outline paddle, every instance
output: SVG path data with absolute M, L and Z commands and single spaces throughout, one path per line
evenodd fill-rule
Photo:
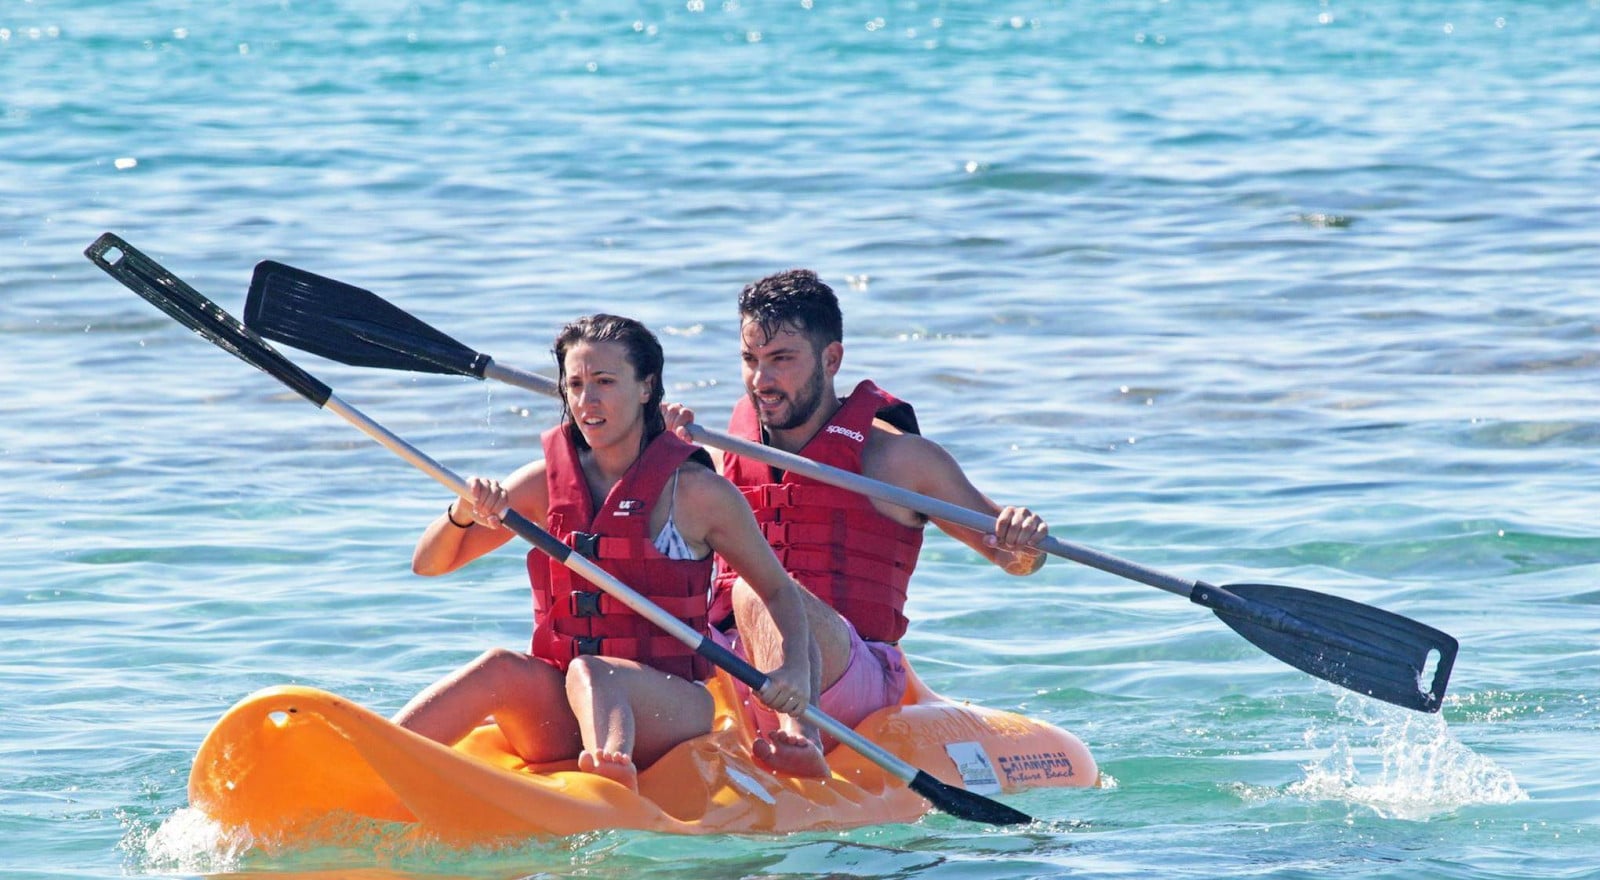
M 1040 546 L 1049 553 L 1182 596 L 1213 611 L 1227 626 L 1272 656 L 1304 672 L 1377 699 L 1418 711 L 1439 711 L 1459 646 L 1449 634 L 1391 612 L 1342 598 L 1295 587 L 1251 583 L 1222 586 L 1177 577 L 1077 544 L 1050 537 Z M 497 363 L 489 355 L 474 351 L 369 291 L 271 260 L 257 265 L 246 305 L 246 322 L 264 336 L 348 364 L 493 379 L 552 396 L 560 394 L 553 379 Z M 994 517 L 693 424 L 689 430 L 695 440 L 983 533 L 991 533 Z
M 85 252 L 92 262 L 175 320 L 232 354 L 273 376 L 316 406 L 330 410 L 460 496 L 470 500 L 467 482 L 333 394 L 331 388 L 292 363 L 263 339 L 176 276 L 111 233 L 102 234 Z M 767 684 L 767 676 L 671 615 L 536 524 L 509 510 L 501 521 L 526 540 L 758 692 Z M 943 782 L 901 760 L 813 706 L 805 708 L 802 717 L 902 781 L 938 809 L 964 819 L 996 825 L 1026 824 L 1033 820 L 1026 814 L 993 800 Z

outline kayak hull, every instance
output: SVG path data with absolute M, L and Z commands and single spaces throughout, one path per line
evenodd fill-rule
M 313 688 L 287 685 L 258 691 L 229 710 L 207 736 L 196 756 L 189 782 L 190 804 L 227 829 L 241 831 L 262 845 L 314 843 L 341 817 L 409 824 L 415 833 L 453 844 L 478 844 L 540 836 L 560 836 L 602 829 L 635 829 L 671 833 L 785 833 L 917 820 L 931 808 L 926 800 L 847 747 L 829 753 L 831 779 L 777 777 L 754 762 L 746 713 L 736 710 L 733 682 L 721 673 L 709 682 L 718 706 L 713 732 L 684 742 L 639 775 L 639 793 L 563 762 L 532 766 L 517 757 L 493 723 L 482 726 L 453 748 L 427 740 L 340 696 Z M 1064 730 L 1017 714 L 950 702 L 932 692 L 913 675 L 903 704 L 877 711 L 856 728 L 863 736 L 944 782 L 990 794 L 1036 787 L 1092 786 L 1098 782 L 1098 768 L 1084 743 Z

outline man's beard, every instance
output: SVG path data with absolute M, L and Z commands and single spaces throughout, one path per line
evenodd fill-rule
M 826 378 L 824 370 L 819 366 L 811 378 L 800 391 L 798 396 L 789 398 L 790 410 L 789 416 L 781 422 L 774 423 L 766 420 L 766 416 L 753 392 L 751 393 L 752 403 L 756 405 L 758 413 L 762 413 L 763 426 L 770 430 L 790 430 L 805 424 L 819 408 L 826 386 Z

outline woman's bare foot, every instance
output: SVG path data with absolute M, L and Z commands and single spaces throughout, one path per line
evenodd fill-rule
M 616 782 L 636 792 L 638 791 L 638 771 L 630 755 L 625 753 L 602 750 L 583 750 L 578 757 L 578 766 L 581 771 L 595 774 Z
M 813 741 L 803 736 L 779 729 L 772 731 L 754 741 L 752 753 L 756 761 L 771 772 L 781 775 L 810 778 L 829 778 L 831 774 L 820 747 Z

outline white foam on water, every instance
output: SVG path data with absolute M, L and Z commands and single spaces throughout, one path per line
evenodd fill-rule
M 1304 733 L 1307 746 L 1327 751 L 1322 759 L 1304 765 L 1305 779 L 1288 786 L 1288 794 L 1309 798 L 1337 800 L 1369 808 L 1382 817 L 1421 821 L 1471 805 L 1512 803 L 1529 798 L 1509 772 L 1456 738 L 1441 715 L 1411 712 L 1347 693 L 1339 697 L 1338 710 L 1341 719 L 1353 722 L 1326 729 L 1311 728 Z
M 229 831 L 200 811 L 186 807 L 177 810 L 153 828 L 146 820 L 132 820 L 126 823 L 128 830 L 118 847 L 139 872 L 176 873 L 225 873 L 237 870 L 243 855 L 254 846 L 254 841 L 244 834 Z
M 256 835 L 245 829 L 228 829 L 199 810 L 185 806 L 156 824 L 153 818 L 124 817 L 125 834 L 119 844 L 128 874 L 229 874 L 258 869 L 292 873 L 302 877 L 392 877 L 394 872 L 436 872 L 443 866 L 468 873 L 483 865 L 499 867 L 511 861 L 520 866 L 546 862 L 558 869 L 569 866 L 586 847 L 608 839 L 608 833 L 576 835 L 559 842 L 540 837 L 473 846 L 444 843 L 406 823 L 384 822 L 339 812 L 331 813 L 301 827 L 292 839 Z

